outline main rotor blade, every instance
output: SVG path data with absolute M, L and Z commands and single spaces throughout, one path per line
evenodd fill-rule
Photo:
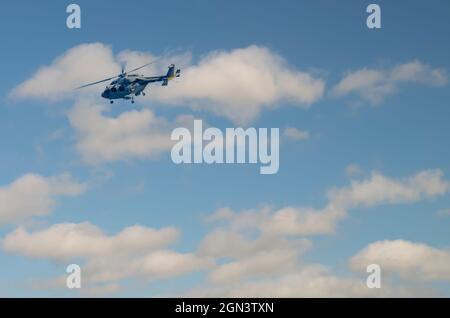
M 123 64 L 122 66 L 122 70 L 121 74 L 102 80 L 87 84 L 76 88 L 76 89 L 80 89 L 107 81 L 123 76 L 124 76 L 128 73 L 130 73 L 138 70 L 154 63 L 165 57 L 168 54 L 165 54 L 160 57 L 152 61 L 137 68 L 125 72 L 125 69 Z
M 163 58 L 163 57 L 164 56 L 160 57 L 152 61 L 137 68 L 127 71 L 126 72 L 126 73 L 130 73 L 136 71 L 145 67 L 154 63 Z
M 91 83 L 78 87 L 76 88 L 79 89 L 90 86 L 101 83 L 107 81 L 111 80 L 118 77 L 119 76 L 114 76 L 112 77 L 98 81 Z

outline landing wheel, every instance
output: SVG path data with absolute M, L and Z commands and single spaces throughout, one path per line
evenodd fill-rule
M 115 102 L 112 100 L 110 100 L 110 104 L 113 104 Z
M 133 100 L 131 100 L 131 103 L 134 104 L 136 102 Z
M 143 91 L 142 94 L 143 96 L 147 96 L 146 95 Z

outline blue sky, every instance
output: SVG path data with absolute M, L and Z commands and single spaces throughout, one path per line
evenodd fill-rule
M 377 1 L 382 10 L 382 29 L 370 30 L 365 26 L 367 1 L 164 1 L 78 1 L 82 11 L 82 29 L 69 31 L 65 24 L 67 3 L 46 1 L 38 5 L 31 2 L 10 2 L 3 6 L 0 27 L 2 35 L 2 66 L 0 131 L 1 135 L 0 198 L 6 203 L 0 206 L 0 265 L 0 296 L 59 296 L 100 295 L 125 296 L 192 295 L 259 295 L 254 291 L 269 286 L 276 296 L 345 296 L 450 294 L 450 257 L 449 242 L 450 210 L 449 85 L 448 81 L 450 46 L 448 39 L 450 4 L 439 1 Z M 276 175 L 260 175 L 256 165 L 174 165 L 168 150 L 152 153 L 123 152 L 111 159 L 93 163 L 82 159 L 86 150 L 79 145 L 99 136 L 95 123 L 88 134 L 80 110 L 110 107 L 100 112 L 102 120 L 133 114 L 138 119 L 153 115 L 173 126 L 180 115 L 192 116 L 218 128 L 245 126 L 281 128 L 280 169 Z M 71 87 L 100 79 L 91 75 L 113 76 L 121 51 L 129 63 L 137 62 L 129 51 L 155 56 L 175 50 L 167 59 L 181 60 L 187 52 L 192 59 L 182 64 L 182 77 L 164 89 L 150 87 L 147 98 L 138 98 L 136 105 L 120 101 L 111 106 L 100 97 L 102 85 L 84 95 L 56 87 L 49 90 L 54 99 L 43 93 L 49 84 L 36 71 L 44 66 L 77 72 L 75 79 L 63 72 L 61 87 Z M 265 89 L 256 79 L 236 93 L 237 106 L 212 93 L 228 87 L 211 86 L 222 73 L 221 64 L 246 63 L 249 55 L 257 61 L 285 61 L 279 65 L 262 65 L 260 71 L 274 78 L 280 93 L 258 105 L 253 117 L 242 122 L 239 116 L 255 97 L 246 95 L 253 89 Z M 103 256 L 110 262 L 101 268 L 115 271 L 114 262 L 124 256 L 120 253 L 101 254 L 110 240 L 126 227 L 136 225 L 152 229 L 175 227 L 179 237 L 156 248 L 130 247 L 129 262 L 118 262 L 124 278 L 90 281 L 89 275 L 98 271 L 97 264 Z M 100 244 L 98 256 L 80 243 L 80 252 L 71 254 L 71 246 L 42 239 L 54 225 L 88 222 L 103 232 L 103 239 L 85 245 Z M 316 230 L 321 218 L 304 230 L 305 206 L 320 214 L 332 203 L 344 210 L 344 216 L 334 221 L 332 229 Z M 82 291 L 67 290 L 64 285 L 47 283 L 65 275 L 65 267 L 73 261 L 88 269 Z M 161 259 L 160 250 L 175 253 L 181 257 L 171 273 L 160 273 L 160 267 L 142 270 L 129 269 L 136 263 Z M 364 288 L 366 262 L 379 262 L 385 279 L 380 292 Z M 265 233 L 284 208 L 292 208 L 299 224 L 295 230 Z M 63 69 L 57 62 L 68 50 L 86 45 L 94 60 L 85 66 L 74 56 Z M 305 74 L 325 86 L 306 104 L 298 89 L 316 89 L 300 81 L 290 80 L 290 75 Z M 205 251 L 204 244 L 218 245 L 228 240 L 214 237 L 218 230 L 236 238 L 235 253 L 228 250 Z M 222 208 L 231 208 L 233 214 L 216 223 L 205 220 Z M 287 127 L 310 133 L 304 141 L 282 135 Z M 99 149 L 88 154 L 102 158 L 102 152 L 115 147 L 107 137 Z M 23 179 L 32 185 L 17 191 L 14 182 L 31 174 L 41 179 Z M 286 85 L 297 85 L 293 96 L 284 96 Z M 23 219 L 1 217 L 12 212 L 28 215 Z M 316 289 L 287 287 L 286 280 Z M 241 230 L 237 224 L 248 217 L 252 224 Z M 37 215 L 36 200 L 47 215 Z M 112 63 L 94 59 L 100 56 L 110 56 Z M 284 285 L 292 294 L 276 294 Z M 16 89 L 29 80 L 31 89 Z M 16 235 L 18 227 L 30 236 Z M 269 206 L 269 217 L 260 211 Z M 221 111 L 230 108 L 231 118 Z M 73 123 L 77 113 L 82 123 Z M 268 264 L 261 270 L 255 263 Z M 212 63 L 215 54 L 223 58 Z M 329 194 L 330 188 L 342 195 Z M 252 242 L 257 247 L 246 249 Z M 311 282 L 304 277 L 318 278 Z M 202 74 L 204 78 L 188 76 Z M 274 247 L 269 242 L 281 242 Z

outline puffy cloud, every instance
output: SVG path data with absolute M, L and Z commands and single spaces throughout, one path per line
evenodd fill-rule
M 200 257 L 193 253 L 182 253 L 169 250 L 156 250 L 140 255 L 136 255 L 132 258 L 126 259 L 109 258 L 105 259 L 101 258 L 96 258 L 88 262 L 84 268 L 86 274 L 85 279 L 90 283 L 96 284 L 101 283 L 106 283 L 131 278 L 136 278 L 150 280 L 169 278 L 190 273 L 196 271 L 209 269 L 214 266 L 213 260 L 207 257 Z
M 308 207 L 285 207 L 278 209 L 274 209 L 270 207 L 266 207 L 258 209 L 235 212 L 230 210 L 229 215 L 220 217 L 217 213 L 221 213 L 222 209 L 217 211 L 213 218 L 217 221 L 226 222 L 231 229 L 238 230 L 256 229 L 270 236 L 288 235 L 291 236 L 304 236 L 326 234 L 334 233 L 337 223 L 347 215 L 347 210 L 338 207 L 331 204 L 329 204 L 322 209 L 316 209 Z
M 393 289 L 389 282 L 384 282 L 381 290 L 367 289 L 364 278 L 357 276 L 337 276 L 321 265 L 305 263 L 301 256 L 313 246 L 304 236 L 333 233 L 339 221 L 346 217 L 348 210 L 359 207 L 372 207 L 378 204 L 411 203 L 441 195 L 449 191 L 448 184 L 440 170 L 425 170 L 406 178 L 390 178 L 374 172 L 367 180 L 354 181 L 348 186 L 329 191 L 327 204 L 321 210 L 305 207 L 286 207 L 279 209 L 268 207 L 240 212 L 225 208 L 208 217 L 208 221 L 215 226 L 204 238 L 196 251 L 190 252 L 173 251 L 168 247 L 177 239 L 178 231 L 172 228 L 153 229 L 141 226 L 133 226 L 109 236 L 91 223 L 71 224 L 57 224 L 43 230 L 31 232 L 22 227 L 7 235 L 1 244 L 5 251 L 30 257 L 58 261 L 75 261 L 82 265 L 84 286 L 87 292 L 118 291 L 123 280 L 132 279 L 149 281 L 183 275 L 199 270 L 208 272 L 202 290 L 194 289 L 190 295 L 200 296 L 263 297 L 323 297 L 398 296 L 419 295 L 417 291 L 409 288 L 410 278 L 419 275 L 427 280 L 449 280 L 449 252 L 420 244 L 403 241 L 376 242 L 357 254 L 349 261 L 353 270 L 362 272 L 370 262 L 380 264 L 383 270 L 399 273 L 409 281 Z M 59 277 L 55 286 L 62 286 L 65 280 Z M 427 262 L 422 259 L 432 259 L 436 262 Z M 422 286 L 419 293 L 427 289 Z
M 261 220 L 259 211 L 248 211 L 238 214 L 228 209 L 220 209 L 208 218 L 208 222 L 219 223 L 219 227 L 215 229 L 205 236 L 198 250 L 198 254 L 216 258 L 220 264 L 209 273 L 208 278 L 211 283 L 220 284 L 245 281 L 250 278 L 258 278 L 275 275 L 294 270 L 298 267 L 298 260 L 300 256 L 311 248 L 312 244 L 309 240 L 303 239 L 289 238 L 282 235 L 267 233 L 260 230 Z
M 251 277 L 262 277 L 288 271 L 296 267 L 298 257 L 298 253 L 296 250 L 284 248 L 285 249 L 276 250 L 260 251 L 259 253 L 228 262 L 220 266 L 211 272 L 209 276 L 210 281 L 214 283 L 229 283 L 233 281 L 238 282 Z
M 389 69 L 369 69 L 365 68 L 356 71 L 350 72 L 332 89 L 332 93 L 336 96 L 345 96 L 351 94 L 356 94 L 361 98 L 373 104 L 379 104 L 388 96 L 394 94 L 402 84 L 421 84 L 439 87 L 448 84 L 448 77 L 444 69 L 439 68 L 435 68 L 416 60 L 393 67 Z
M 73 47 L 60 56 L 55 59 L 50 65 L 41 67 L 28 79 L 14 88 L 10 95 L 14 98 L 25 99 L 44 99 L 54 101 L 73 96 L 78 93 L 83 92 L 74 89 L 80 85 L 116 75 L 120 73 L 120 65 L 115 58 L 110 47 L 100 43 L 93 43 L 91 44 L 84 44 Z M 84 90 L 90 92 L 97 92 L 99 87 L 92 87 Z
M 450 183 L 443 179 L 443 172 L 440 170 L 424 170 L 408 178 L 401 180 L 390 178 L 382 175 L 376 172 L 372 173 L 371 179 L 360 181 L 352 181 L 350 186 L 339 189 L 334 189 L 330 191 L 329 196 L 331 202 L 338 206 L 349 208 L 361 206 L 366 207 L 370 207 L 378 204 L 389 203 L 393 204 L 398 203 L 411 203 L 445 194 L 450 190 Z
M 99 105 L 88 100 L 80 100 L 68 114 L 70 123 L 75 130 L 77 135 L 76 151 L 81 155 L 83 162 L 90 164 L 96 164 L 107 161 L 124 160 L 131 158 L 147 158 L 156 156 L 171 149 L 173 142 L 169 137 L 173 128 L 180 126 L 192 125 L 193 119 L 188 116 L 180 116 L 172 123 L 167 122 L 164 118 L 155 116 L 152 111 L 147 109 L 126 111 L 115 117 L 104 115 L 109 109 L 105 106 Z
M 439 170 L 425 170 L 407 178 L 399 179 L 384 176 L 374 171 L 369 179 L 358 181 L 351 181 L 350 187 L 334 188 L 328 193 L 328 202 L 323 209 L 316 209 L 309 207 L 284 207 L 280 209 L 274 209 L 267 207 L 257 210 L 249 210 L 238 213 L 228 209 L 219 209 L 209 220 L 227 222 L 232 229 L 257 229 L 265 233 L 273 235 L 311 235 L 330 234 L 335 232 L 337 224 L 348 215 L 349 209 L 371 207 L 381 204 L 391 204 L 412 203 L 446 194 L 450 191 L 450 183 L 443 179 L 443 172 Z
M 375 263 L 382 265 L 382 271 L 399 271 L 409 279 L 420 272 L 433 279 L 448 279 L 449 252 L 430 248 L 422 244 L 416 244 L 422 248 L 410 248 L 410 243 L 396 246 L 387 251 L 384 246 L 365 249 L 349 261 L 353 270 L 361 271 L 362 275 L 335 275 L 330 269 L 319 264 L 308 264 L 301 260 L 300 256 L 312 246 L 308 240 L 291 240 L 286 236 L 297 231 L 281 231 L 269 234 L 263 231 L 255 233 L 252 229 L 260 227 L 260 222 L 251 227 L 255 213 L 237 214 L 228 209 L 221 209 L 211 218 L 216 222 L 227 222 L 206 236 L 200 248 L 200 253 L 225 259 L 209 272 L 207 281 L 199 287 L 193 289 L 186 295 L 197 297 L 387 297 L 436 296 L 435 292 L 421 283 L 411 279 L 394 284 L 391 280 L 384 278 L 381 289 L 369 289 L 366 284 L 366 266 Z M 429 260 L 437 259 L 435 264 Z M 243 221 L 238 220 L 242 214 Z
M 322 97 L 325 87 L 324 81 L 306 72 L 299 71 L 288 65 L 282 57 L 267 48 L 253 45 L 248 47 L 229 51 L 216 51 L 208 53 L 195 64 L 191 63 L 190 53 L 187 53 L 163 57 L 145 71 L 146 74 L 156 74 L 164 71 L 168 63 L 178 63 L 182 68 L 182 78 L 167 87 L 152 86 L 146 98 L 149 101 L 208 110 L 227 117 L 239 123 L 246 123 L 257 117 L 264 108 L 272 108 L 284 103 L 299 105 L 305 108 Z M 10 95 L 15 98 L 40 98 L 52 101 L 94 91 L 99 93 L 100 88 L 96 86 L 81 90 L 74 90 L 77 86 L 115 75 L 120 72 L 120 64 L 127 64 L 129 69 L 155 59 L 154 55 L 144 52 L 125 50 L 114 56 L 110 47 L 100 43 L 78 45 L 57 58 L 49 65 L 41 68 L 27 80 L 16 87 Z
M 249 235 L 244 231 L 227 227 L 215 229 L 203 239 L 199 249 L 199 254 L 225 260 L 226 261 L 214 269 L 209 275 L 209 281 L 216 283 L 222 283 L 241 280 L 256 276 L 272 275 L 276 273 L 281 273 L 296 268 L 297 261 L 299 256 L 311 248 L 312 245 L 310 241 L 303 239 L 288 239 L 280 236 L 266 235 L 267 234 Z
M 372 243 L 351 258 L 350 263 L 351 268 L 357 271 L 363 271 L 370 264 L 377 264 L 381 266 L 382 271 L 395 273 L 404 278 L 416 280 L 441 280 L 450 281 L 450 251 L 445 249 L 438 249 L 422 243 L 418 243 L 402 240 L 386 240 Z
M 350 186 L 333 189 L 328 195 L 328 201 L 324 208 L 318 209 L 307 207 L 284 207 L 276 210 L 270 207 L 236 212 L 228 208 L 219 209 L 212 215 L 208 217 L 208 221 L 219 226 L 204 238 L 198 254 L 211 256 L 223 260 L 209 273 L 207 283 L 191 291 L 188 296 L 219 297 L 380 297 L 425 296 L 434 295 L 422 284 L 419 289 L 409 286 L 409 282 L 393 287 L 389 281 L 383 281 L 382 289 L 369 289 L 366 285 L 366 277 L 338 276 L 319 264 L 308 264 L 301 260 L 302 254 L 311 248 L 312 242 L 301 237 L 334 233 L 339 222 L 346 217 L 350 208 L 371 207 L 381 204 L 390 204 L 411 203 L 445 194 L 449 191 L 449 183 L 444 180 L 442 170 L 425 170 L 406 178 L 393 178 L 374 173 L 365 180 L 351 182 Z M 381 250 L 372 257 L 363 253 L 351 260 L 365 273 L 366 266 L 371 263 L 379 263 L 385 270 L 385 263 L 375 256 L 382 254 L 388 259 L 396 253 L 385 253 Z M 430 253 L 422 255 L 432 260 L 435 256 L 441 259 L 434 269 L 442 272 L 449 268 L 446 254 Z M 419 264 L 420 258 L 416 257 L 405 257 L 403 263 Z M 399 258 L 392 258 L 392 265 L 397 262 Z
M 378 296 L 398 296 L 419 295 L 416 291 L 406 286 L 392 288 L 388 282 L 383 283 L 381 291 L 367 288 L 365 278 L 336 276 L 329 270 L 320 265 L 308 265 L 301 260 L 301 256 L 312 247 L 312 243 L 302 237 L 335 233 L 338 223 L 346 217 L 350 209 L 375 206 L 379 204 L 390 204 L 411 203 L 445 194 L 450 190 L 448 182 L 444 180 L 442 170 L 425 170 L 406 178 L 391 178 L 375 172 L 365 180 L 351 182 L 350 186 L 332 189 L 328 194 L 328 202 L 322 210 L 306 207 L 285 207 L 278 209 L 266 207 L 238 212 L 223 207 L 207 218 L 208 222 L 218 225 L 202 241 L 197 254 L 216 258 L 218 264 L 208 273 L 208 279 L 203 292 L 198 289 L 191 292 L 195 296 L 246 297 L 355 297 Z M 364 271 L 368 264 L 361 261 Z
M 302 253 L 311 248 L 311 242 L 304 239 L 297 240 L 289 239 L 285 239 L 277 236 L 261 235 L 255 238 L 250 238 L 242 232 L 246 232 L 244 231 L 236 230 L 229 227 L 231 224 L 227 227 L 219 228 L 214 230 L 204 237 L 199 249 L 199 253 L 202 255 L 206 255 L 218 258 L 241 258 L 250 255 L 254 255 L 263 252 L 274 250 L 274 251 L 288 248 L 296 250 L 298 253 Z
M 60 196 L 75 196 L 80 194 L 85 190 L 86 186 L 74 180 L 69 173 L 59 175 L 50 177 L 45 177 L 34 174 L 28 174 L 19 178 L 8 185 L 0 187 L 0 224 L 13 223 L 18 223 L 26 221 L 35 216 L 42 216 L 51 213 L 54 208 L 56 203 L 55 199 Z
M 303 239 L 293 241 L 291 235 L 303 235 L 314 232 L 317 225 L 312 222 L 310 231 L 300 226 L 300 221 L 287 218 L 280 230 L 268 232 L 266 226 L 277 224 L 269 217 L 274 214 L 268 207 L 258 211 L 254 210 L 237 213 L 229 209 L 221 209 L 209 218 L 209 222 L 216 222 L 221 225 L 204 238 L 199 253 L 209 255 L 224 260 L 209 272 L 207 282 L 192 290 L 186 295 L 197 297 L 387 297 L 436 296 L 435 292 L 421 282 L 409 279 L 395 284 L 390 279 L 383 279 L 382 289 L 369 289 L 366 284 L 366 266 L 373 263 L 381 264 L 383 273 L 395 271 L 408 278 L 418 275 L 437 280 L 448 279 L 449 251 L 433 249 L 423 244 L 414 244 L 403 241 L 399 244 L 373 244 L 349 260 L 352 269 L 364 274 L 335 275 L 330 269 L 319 264 L 309 264 L 301 260 L 301 255 L 311 247 L 311 242 Z M 274 213 L 295 213 L 289 209 L 282 209 Z M 293 223 L 293 228 L 286 227 Z M 437 260 L 434 264 L 431 260 Z
M 346 217 L 347 213 L 346 209 L 338 208 L 331 203 L 321 210 L 317 210 L 310 208 L 285 207 L 275 211 L 261 225 L 262 230 L 269 233 L 291 235 L 313 235 L 330 234 L 335 233 L 338 221 Z
M 187 103 L 196 108 L 202 108 L 211 110 L 220 115 L 224 115 L 239 123 L 245 123 L 255 118 L 263 108 L 272 108 L 283 102 L 291 103 L 306 107 L 321 98 L 324 92 L 325 84 L 323 80 L 315 78 L 310 74 L 296 70 L 289 66 L 283 58 L 264 47 L 254 46 L 230 51 L 218 51 L 209 53 L 195 65 L 190 66 L 184 71 L 182 80 L 173 87 L 170 92 L 163 94 L 156 90 L 153 97 L 160 101 L 170 103 Z
M 97 227 L 87 222 L 78 224 L 72 223 L 64 223 L 54 225 L 44 230 L 30 233 L 24 228 L 20 227 L 6 236 L 2 243 L 4 250 L 34 258 L 50 259 L 60 261 L 73 259 L 79 257 L 96 257 L 139 253 L 149 249 L 164 247 L 175 240 L 178 236 L 178 231 L 174 228 L 164 228 L 160 230 L 156 230 L 140 226 L 134 226 L 126 228 L 117 234 L 112 236 L 108 236 Z
M 294 127 L 287 127 L 289 128 L 285 128 L 283 132 L 284 137 L 293 140 L 305 140 L 309 139 L 310 135 L 311 134 L 307 131 L 303 131 L 298 129 Z
M 159 229 L 154 229 L 137 225 L 126 228 L 114 235 L 107 235 L 99 228 L 87 222 L 78 224 L 70 223 L 56 224 L 40 231 L 30 232 L 21 227 L 6 236 L 2 241 L 2 247 L 5 251 L 33 258 L 57 261 L 82 261 L 83 283 L 95 290 L 119 282 L 124 279 L 131 278 L 157 279 L 171 277 L 202 269 L 210 268 L 214 264 L 209 257 L 201 257 L 191 253 L 181 253 L 168 250 L 167 246 L 175 241 L 179 234 L 177 229 L 170 227 Z M 47 286 L 62 286 L 63 280 L 59 278 Z
M 392 288 L 386 284 L 380 289 L 371 289 L 367 288 L 365 280 L 349 277 L 340 277 L 335 275 L 326 267 L 319 265 L 307 265 L 290 272 L 283 274 L 250 281 L 242 281 L 235 283 L 211 286 L 207 285 L 190 291 L 188 296 L 201 297 L 278 297 L 285 297 L 289 298 L 294 297 L 378 297 L 404 297 L 420 294 L 417 291 L 400 288 Z

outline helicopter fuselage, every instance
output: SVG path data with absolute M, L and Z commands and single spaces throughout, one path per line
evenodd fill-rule
M 139 96 L 150 82 L 143 77 L 133 76 L 125 76 L 127 77 L 120 78 L 110 83 L 101 94 L 102 97 L 110 100 L 119 99 L 130 99 L 134 96 Z

